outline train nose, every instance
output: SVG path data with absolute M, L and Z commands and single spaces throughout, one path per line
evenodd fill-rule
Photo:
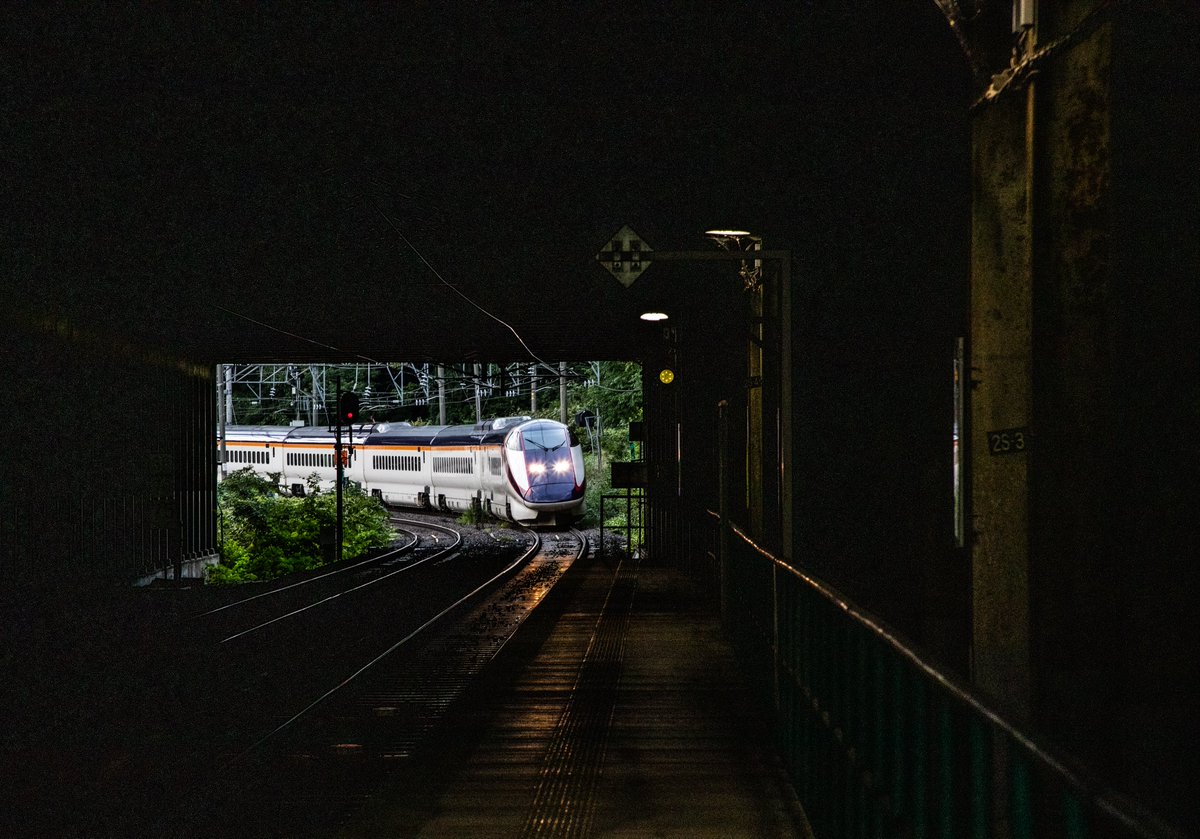
M 526 500 L 534 502 L 553 502 L 570 500 L 577 496 L 578 487 L 571 460 L 565 457 L 530 460 L 527 464 L 529 487 L 525 494 Z

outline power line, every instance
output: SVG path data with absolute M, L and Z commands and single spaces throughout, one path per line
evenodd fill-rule
M 345 351 L 333 345 L 314 340 L 251 317 L 242 313 L 232 310 L 218 304 L 213 304 L 215 308 L 234 316 L 245 320 L 249 322 L 284 335 L 327 349 L 333 350 L 340 353 Z M 355 357 L 371 363 L 380 364 L 385 363 L 376 359 L 357 353 L 352 353 Z
M 429 269 L 437 279 L 468 303 L 482 313 L 507 328 L 515 337 L 531 358 L 549 367 L 548 363 L 535 354 L 515 328 L 510 324 L 480 305 L 454 285 L 447 281 L 404 234 L 393 220 L 377 207 L 377 211 L 392 227 L 400 238 Z

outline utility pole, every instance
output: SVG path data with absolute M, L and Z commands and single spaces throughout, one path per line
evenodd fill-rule
M 560 422 L 565 425 L 567 422 L 567 391 L 566 368 L 566 362 L 560 361 L 559 366 L 560 413 Z
M 532 415 L 536 415 L 537 409 L 537 365 L 530 365 L 530 411 Z
M 225 416 L 227 422 L 231 422 L 235 421 L 233 406 L 233 396 L 232 391 L 234 375 L 233 365 L 224 365 L 225 374 L 224 389 Z
M 344 523 L 343 490 L 344 470 L 342 456 L 342 400 L 341 379 L 340 372 L 336 378 L 336 394 L 337 398 L 336 412 L 335 449 L 336 484 L 336 517 L 335 540 L 335 562 L 340 562 L 342 558 L 343 532 Z
M 482 422 L 481 389 L 481 365 L 477 363 L 474 366 L 474 380 L 475 387 L 474 391 L 475 397 L 475 419 L 476 423 Z
M 300 425 L 303 421 L 302 414 L 301 391 L 301 375 L 299 367 L 290 369 L 293 375 L 292 388 L 295 412 L 295 424 Z
M 439 425 L 446 425 L 446 405 L 444 365 L 440 364 L 437 367 L 438 396 L 439 414 Z
M 223 394 L 225 384 L 224 365 L 219 364 L 216 371 L 217 375 L 217 381 L 220 441 L 220 472 L 223 479 L 227 474 L 227 443 L 226 438 L 227 416 Z
M 310 401 L 310 414 L 309 425 L 317 425 L 318 403 L 324 404 L 325 391 L 324 368 L 316 365 L 310 365 L 309 369 L 312 382 L 312 395 Z

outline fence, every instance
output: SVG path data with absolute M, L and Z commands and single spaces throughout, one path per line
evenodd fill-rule
M 727 537 L 713 541 L 730 547 L 722 562 L 728 582 L 727 618 L 750 676 L 771 699 L 776 712 L 778 746 L 818 838 L 911 837 L 915 839 L 1029 839 L 1033 837 L 1181 839 L 1181 835 L 1129 801 L 1097 785 L 986 706 L 965 687 L 935 668 L 879 621 L 853 605 L 832 588 L 794 568 L 755 543 L 742 529 L 729 523 Z
M 625 532 L 626 551 L 631 555 L 645 544 L 646 496 L 643 490 L 628 489 L 620 493 L 613 492 L 601 494 L 599 515 L 600 527 L 600 543 L 597 556 L 604 557 L 606 549 L 605 531 Z M 615 510 L 620 513 L 622 506 L 624 514 L 624 524 L 613 527 L 607 526 L 608 517 Z

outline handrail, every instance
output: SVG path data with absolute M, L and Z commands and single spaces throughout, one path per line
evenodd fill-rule
M 1142 839 L 1186 839 L 1185 835 L 1137 803 L 1098 782 L 1084 778 L 1065 761 L 1021 731 L 1016 725 L 982 701 L 969 687 L 953 676 L 943 672 L 925 659 L 882 621 L 856 605 L 831 586 L 800 570 L 758 543 L 741 527 L 730 520 L 725 520 L 729 530 L 777 569 L 794 577 L 875 637 L 930 680 L 941 686 L 954 700 L 973 712 L 1024 749 L 1028 754 L 1057 775 L 1091 805 Z M 720 514 L 706 509 L 709 516 L 721 520 Z

